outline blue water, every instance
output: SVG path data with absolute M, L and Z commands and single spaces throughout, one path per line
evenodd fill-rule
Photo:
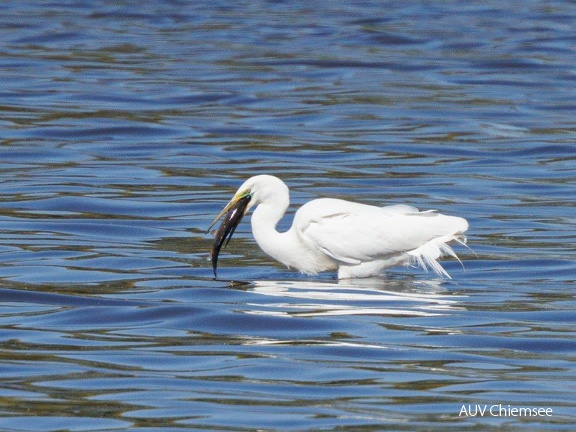
M 575 287 L 576 73 L 576 3 L 567 1 L 364 2 L 118 2 L 2 2 L 0 15 L 0 429 L 8 431 L 361 430 L 572 430 L 576 423 L 576 310 Z M 449 258 L 442 263 L 453 278 L 446 280 L 414 268 L 395 268 L 380 278 L 338 282 L 331 273 L 309 278 L 284 268 L 260 252 L 245 221 L 220 257 L 218 281 L 207 259 L 213 238 L 204 231 L 246 177 L 264 172 L 280 176 L 291 189 L 292 208 L 279 227 L 286 230 L 298 205 L 325 195 L 377 205 L 404 203 L 469 219 L 468 248 L 455 246 L 464 266 Z M 507 408 L 549 408 L 552 415 L 507 415 Z M 504 415 L 467 415 L 474 407 L 501 407 Z

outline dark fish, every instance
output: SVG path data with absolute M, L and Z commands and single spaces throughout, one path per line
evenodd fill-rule
M 242 220 L 249 202 L 250 202 L 251 196 L 247 195 L 234 202 L 224 216 L 222 223 L 216 232 L 212 249 L 210 255 L 211 260 L 215 277 L 217 277 L 217 263 L 220 250 L 222 245 L 227 246 L 236 228 Z

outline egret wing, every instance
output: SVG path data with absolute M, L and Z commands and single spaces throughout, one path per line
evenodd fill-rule
M 467 229 L 467 224 L 463 219 L 439 214 L 434 212 L 419 212 L 416 208 L 404 205 L 377 207 L 354 203 L 342 200 L 320 199 L 307 204 L 296 214 L 295 223 L 301 238 L 308 246 L 316 248 L 339 262 L 353 265 L 416 249 L 432 239 Z M 458 221 L 464 221 L 465 226 Z

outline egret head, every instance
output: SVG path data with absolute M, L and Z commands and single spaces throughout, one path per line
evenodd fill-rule
M 243 217 L 251 207 L 267 200 L 272 196 L 283 192 L 287 194 L 288 188 L 280 179 L 269 175 L 259 175 L 250 178 L 242 184 L 234 196 L 214 220 L 208 229 L 208 231 L 215 225 L 218 220 L 224 216 L 222 223 L 216 232 L 214 241 L 210 256 L 215 277 L 217 270 L 217 262 L 220 250 L 223 245 L 227 245 L 236 229 Z
M 289 192 L 288 188 L 282 180 L 274 176 L 268 175 L 258 175 L 250 178 L 243 183 L 238 190 L 235 196 L 249 191 L 252 198 L 249 203 L 246 210 L 247 211 L 252 207 L 265 202 L 276 202 L 279 196 L 289 196 Z

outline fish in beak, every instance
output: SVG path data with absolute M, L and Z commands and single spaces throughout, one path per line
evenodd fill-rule
M 224 216 L 222 223 L 216 232 L 212 249 L 211 248 L 210 257 L 215 277 L 217 277 L 217 263 L 220 250 L 222 245 L 226 246 L 230 240 L 237 227 L 248 209 L 248 205 L 251 199 L 250 191 L 248 190 L 236 195 L 225 207 L 214 220 L 210 226 L 207 232 L 215 225 L 218 220 Z

